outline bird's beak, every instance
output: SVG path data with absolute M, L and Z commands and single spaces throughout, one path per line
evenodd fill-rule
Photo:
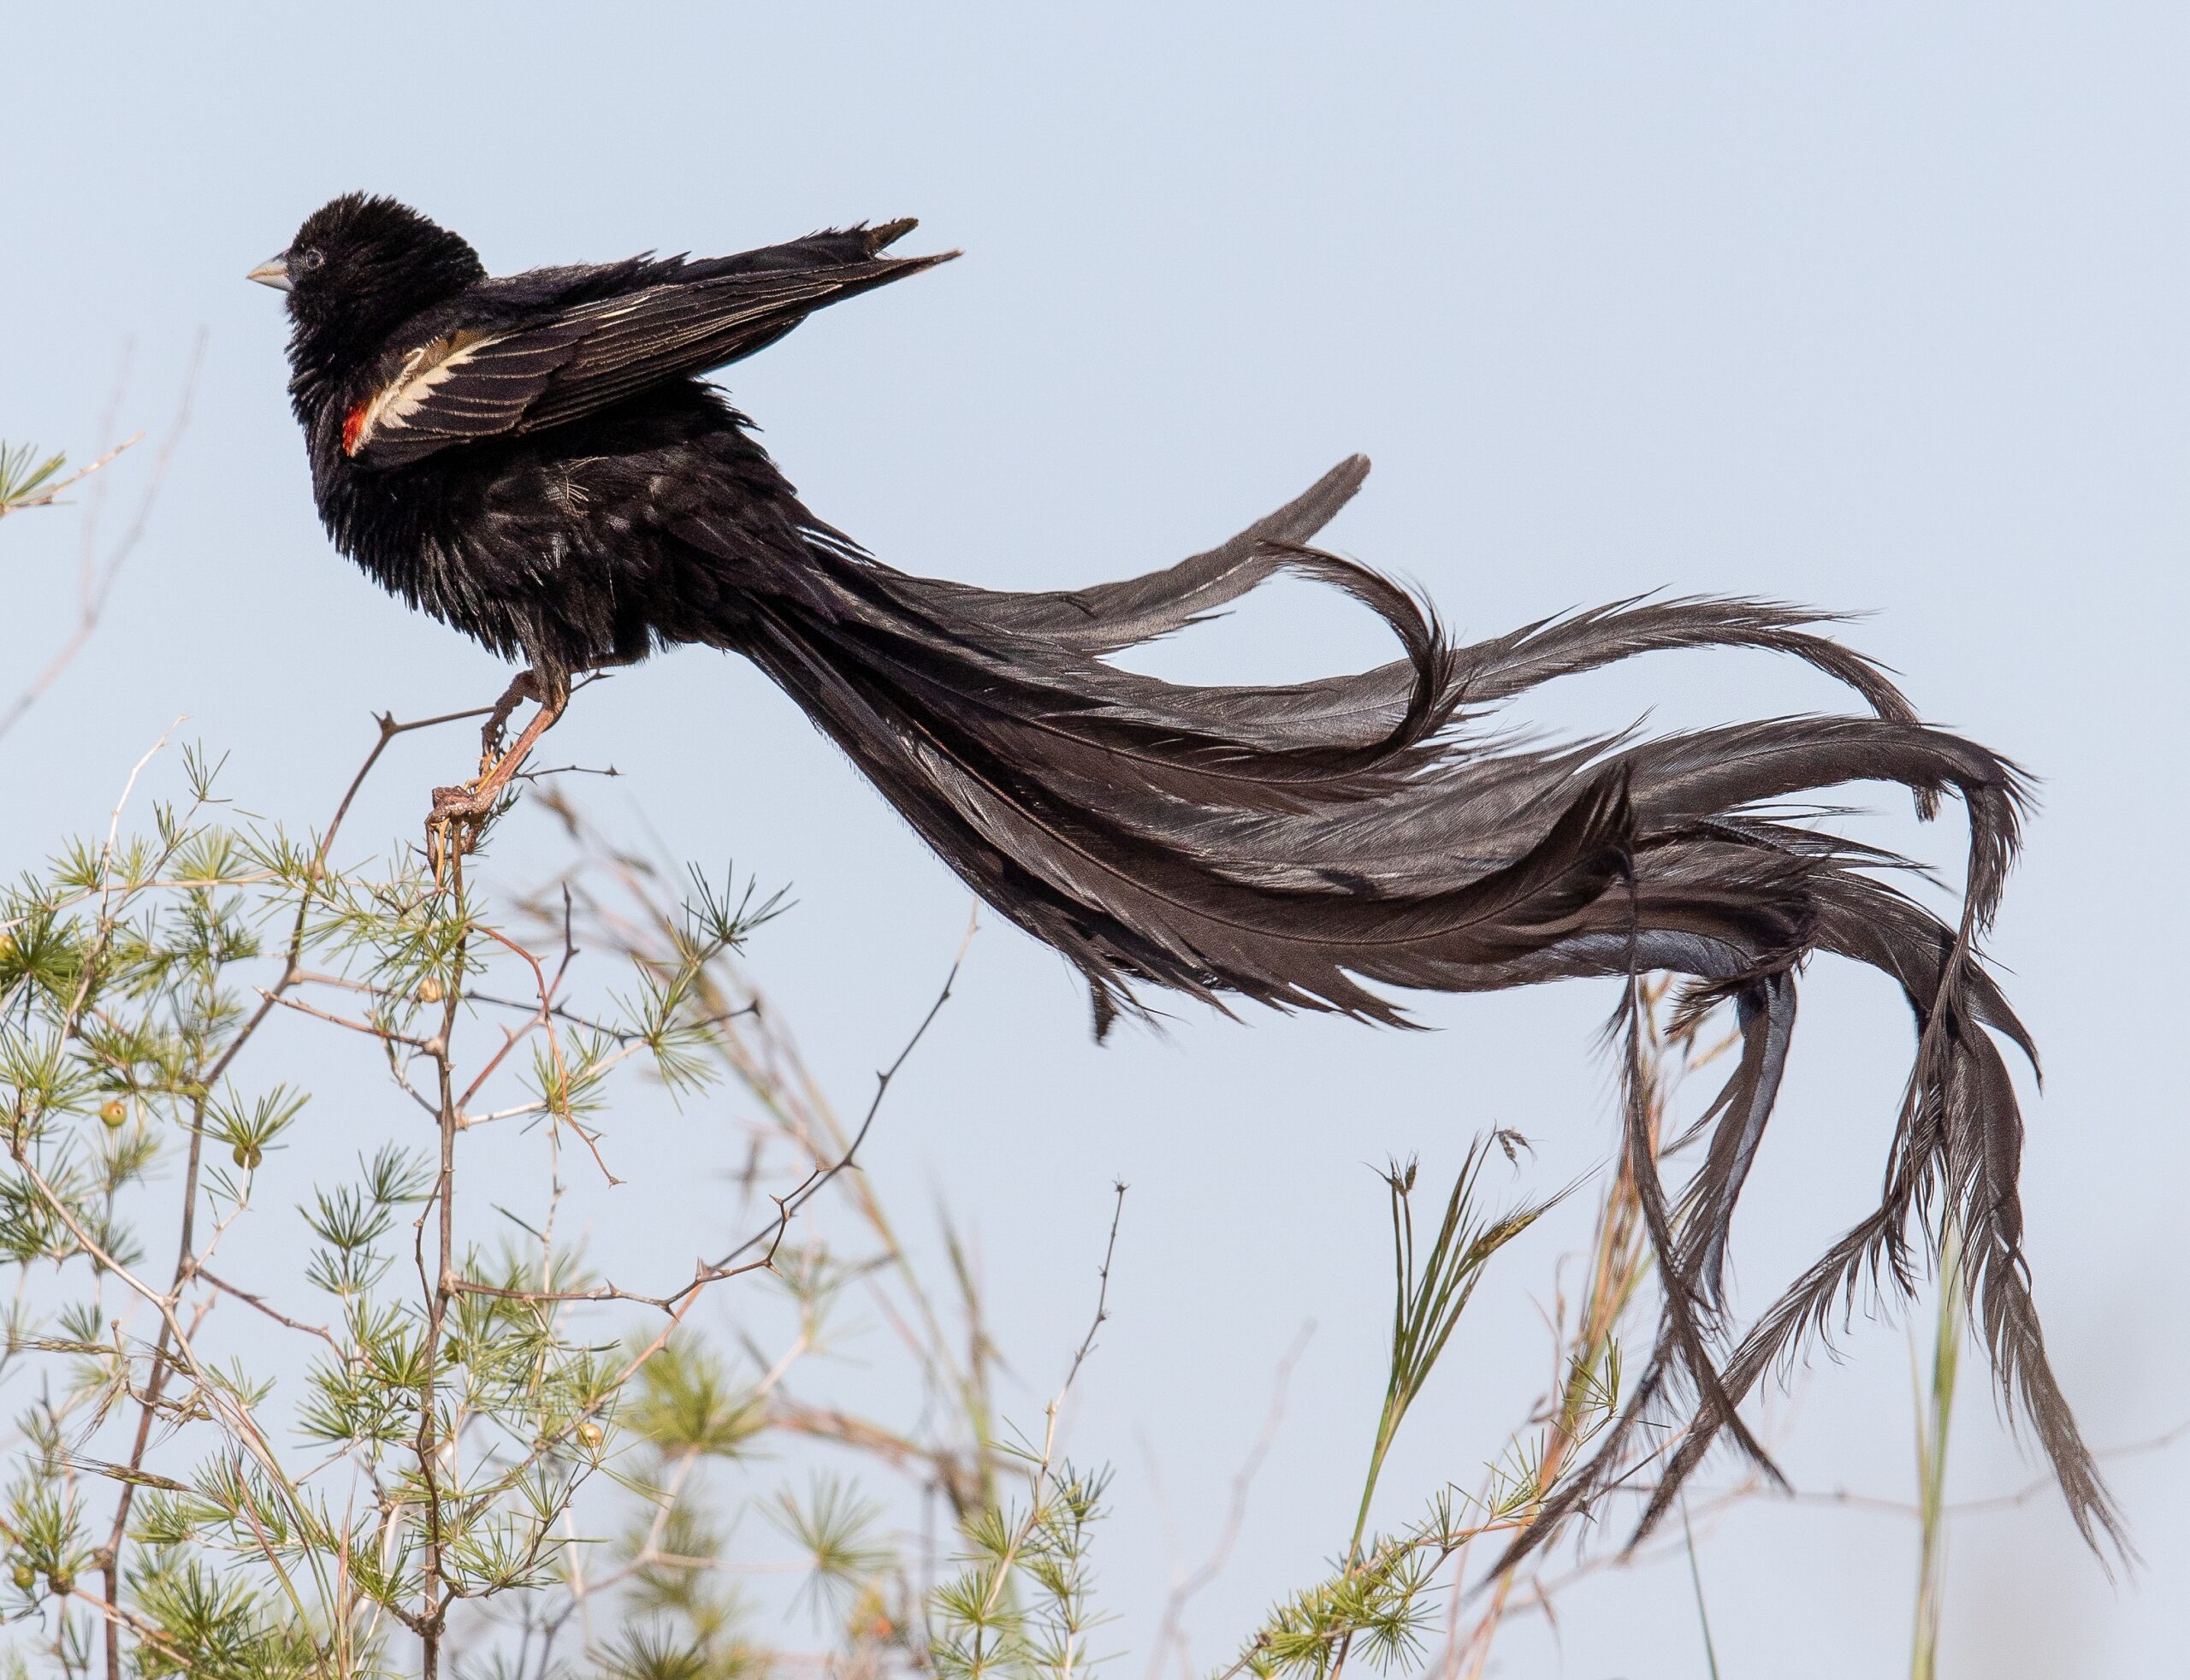
M 284 257 L 277 255 L 250 270 L 246 275 L 246 279 L 286 292 L 292 288 L 292 281 Z

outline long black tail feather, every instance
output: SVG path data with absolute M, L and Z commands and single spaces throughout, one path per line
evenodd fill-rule
M 1821 616 L 1773 602 L 1719 598 L 1623 601 L 1466 646 L 1449 642 L 1430 609 L 1376 572 L 1306 546 L 1361 485 L 1368 464 L 1357 457 L 1230 541 L 1163 571 L 1076 591 L 1008 594 L 895 572 L 818 522 L 805 528 L 797 575 L 743 601 L 720 640 L 752 657 L 799 701 L 943 859 L 992 906 L 1072 961 L 1091 989 L 1098 1033 L 1121 1014 L 1147 1015 L 1143 986 L 1407 1024 L 1382 988 L 1484 991 L 1586 975 L 1623 977 L 1629 1059 L 1627 1146 L 1661 1275 L 1665 1307 L 1654 1351 L 1591 1461 L 1506 1553 L 1512 1563 L 1620 1477 L 1683 1393 L 1693 1414 L 1666 1452 L 1639 1537 L 1720 1437 L 1769 1469 L 1737 1409 L 1758 1381 L 1853 1306 L 1865 1281 L 1904 1296 L 1952 1232 L 2003 1396 L 2033 1425 L 2086 1540 L 2123 1544 L 2118 1517 L 2048 1365 L 2021 1249 L 2019 1104 L 1993 1032 L 2035 1054 L 1979 952 L 2017 849 L 2027 785 L 2016 768 L 1975 742 L 1926 726 L 1882 668 L 1811 629 Z M 1733 1213 L 1773 1105 L 1794 1026 L 1797 970 L 1817 950 L 1851 957 L 1894 978 L 1915 1011 L 1919 1039 L 1879 1205 L 1737 1340 L 1722 1283 Z M 1487 710 L 1548 680 L 1657 649 L 1757 647 L 1799 657 L 1851 688 L 1871 715 L 1786 717 L 1648 738 L 1614 736 L 1548 747 L 1485 731 Z M 1102 656 L 1183 628 L 1285 571 L 1339 586 L 1385 619 L 1405 657 L 1370 671 L 1278 687 L 1192 687 L 1117 670 Z M 1678 1198 L 1661 1185 L 1634 1089 L 1636 977 L 1649 970 L 1690 976 L 1698 1002 L 1732 1001 L 1742 1040 L 1737 1066 L 1710 1110 L 1703 1162 Z M 1903 784 L 1928 817 L 1948 791 L 1967 808 L 1971 837 L 1960 926 L 1944 924 L 1887 879 L 1907 861 L 1771 815 L 1767 803 L 1868 779 Z M 695 518 L 686 540 L 711 547 L 707 521 Z

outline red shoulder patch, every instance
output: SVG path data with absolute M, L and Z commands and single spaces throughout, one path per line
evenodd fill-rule
M 348 412 L 344 420 L 341 435 L 341 447 L 346 455 L 355 455 L 358 437 L 364 428 L 370 405 L 369 400 L 358 402 Z

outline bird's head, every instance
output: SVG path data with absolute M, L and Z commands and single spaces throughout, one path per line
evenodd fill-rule
M 392 198 L 352 193 L 332 200 L 309 216 L 287 249 L 251 271 L 247 277 L 287 292 L 289 312 L 300 335 L 325 334 L 353 340 L 376 339 L 397 322 L 456 294 L 486 274 L 477 255 L 465 240 Z

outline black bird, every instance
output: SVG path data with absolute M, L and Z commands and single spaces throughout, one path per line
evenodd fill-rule
M 1631 600 L 1459 645 L 1425 605 L 1372 571 L 1307 546 L 1364 479 L 1358 457 L 1228 542 L 1163 571 L 1074 591 L 1004 593 L 897 572 L 808 511 L 706 374 L 779 339 L 814 311 L 948 260 L 885 255 L 911 221 L 833 231 L 722 259 L 635 259 L 490 278 L 466 241 L 391 198 L 350 195 L 324 205 L 255 277 L 288 291 L 292 404 L 305 434 L 318 509 L 334 543 L 386 589 L 527 668 L 497 707 L 491 738 L 524 696 L 542 707 L 514 748 L 470 786 L 436 791 L 435 823 L 463 843 L 583 672 L 690 642 L 739 652 L 777 680 L 977 894 L 1071 962 L 1090 985 L 1098 1035 L 1148 987 L 1402 1023 L 1384 987 L 1482 991 L 1577 976 L 1625 977 L 1629 1032 L 1639 973 L 1688 976 L 1694 1007 L 1731 999 L 1743 1040 L 1739 1064 L 1712 1109 L 1704 1162 L 1677 1198 L 1663 1187 L 1632 1099 L 1626 1139 L 1665 1285 L 1659 1339 L 1616 1426 L 1551 1518 L 1608 1486 L 1674 1405 L 1693 1414 L 1666 1455 L 1643 1529 L 1722 1435 L 1768 1468 L 1736 1405 L 1872 1280 L 1903 1293 L 1953 1230 L 2004 1396 L 2033 1424 L 2085 1538 L 2121 1540 L 2117 1514 L 2048 1365 L 2021 1247 L 2019 1108 L 1996 1035 L 2035 1051 L 1978 952 L 2016 848 L 2026 789 L 2016 768 L 1977 743 L 1926 726 L 1879 667 L 1812 629 L 1824 615 L 1748 599 Z M 1731 1324 L 1722 1277 L 1732 1211 L 1772 1110 L 1793 1026 L 1797 970 L 1820 950 L 1872 965 L 1903 988 L 1918 1039 L 1880 1203 L 1743 1335 Z M 1488 710 L 1548 679 L 1659 648 L 1769 648 L 1811 662 L 1852 688 L 1869 714 L 1785 717 L 1648 738 L 1630 733 L 1547 748 L 1491 732 Z M 1185 687 L 1119 670 L 1104 657 L 1187 625 L 1283 570 L 1333 584 L 1383 618 L 1403 656 L 1372 671 L 1276 687 Z M 1967 807 L 1972 837 L 1960 924 L 1944 924 L 1891 883 L 1907 861 L 1828 833 L 1774 802 L 1867 779 L 1906 784 L 1927 817 L 1950 790 Z

